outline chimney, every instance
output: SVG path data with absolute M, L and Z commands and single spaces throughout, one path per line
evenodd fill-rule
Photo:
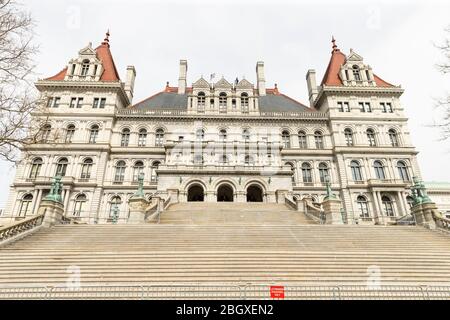
M 311 69 L 309 70 L 308 71 L 306 77 L 308 90 L 310 105 L 312 107 L 314 107 L 314 102 L 317 97 L 318 93 L 318 89 L 316 83 L 316 74 L 315 70 Z
M 257 84 L 257 85 L 259 96 L 265 96 L 266 94 L 265 80 L 264 71 L 264 62 L 262 61 L 258 61 L 256 66 Z
M 125 86 L 125 90 L 131 105 L 133 98 L 134 86 L 136 75 L 136 71 L 134 66 L 127 66 L 127 70 Z
M 186 90 L 186 85 L 187 67 L 187 60 L 180 60 L 179 80 L 178 83 L 178 94 L 185 94 Z

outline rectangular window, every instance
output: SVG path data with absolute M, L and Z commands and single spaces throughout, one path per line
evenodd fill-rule
M 387 103 L 381 102 L 380 105 L 383 113 L 393 113 L 392 103 L 391 105 L 391 103 Z
M 100 103 L 100 108 L 105 108 L 106 100 L 106 98 L 101 98 Z
M 53 102 L 53 98 L 49 98 L 47 102 L 47 107 L 50 108 L 52 107 Z
M 99 107 L 99 103 L 100 99 L 98 98 L 94 98 L 93 102 L 93 106 L 91 107 L 96 108 L 98 108 Z
M 83 103 L 84 98 L 83 100 L 83 98 L 78 98 L 77 105 L 76 107 L 79 108 L 81 108 Z
M 358 104 L 360 108 L 361 113 L 362 112 L 366 112 L 368 113 L 372 112 L 370 103 L 366 102 L 367 103 L 359 102 Z
M 343 103 L 344 102 L 337 102 L 339 112 L 344 112 Z
M 74 108 L 76 103 L 77 98 L 73 98 L 72 96 L 69 107 L 72 108 Z
M 60 97 L 56 97 L 54 98 L 54 102 L 53 106 L 54 108 L 58 108 L 59 107 L 61 98 Z

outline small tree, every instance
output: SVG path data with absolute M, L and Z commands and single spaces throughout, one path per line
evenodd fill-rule
M 33 123 L 31 113 L 40 105 L 37 92 L 30 80 L 34 66 L 32 57 L 37 53 L 37 48 L 32 41 L 34 35 L 33 31 L 34 23 L 29 13 L 25 12 L 15 0 L 0 0 L 0 159 L 5 159 L 9 161 L 16 161 L 20 150 L 27 144 L 35 143 L 39 134 L 41 126 Z
M 440 128 L 442 133 L 442 139 L 446 140 L 450 138 L 450 93 L 447 92 L 446 97 L 438 100 L 437 105 L 438 110 L 441 110 L 443 115 L 442 117 L 436 125 L 436 126 Z M 444 62 L 437 64 L 437 68 L 442 74 L 446 75 L 450 73 L 450 26 L 445 29 L 447 36 L 443 44 L 437 46 L 442 53 L 444 57 Z

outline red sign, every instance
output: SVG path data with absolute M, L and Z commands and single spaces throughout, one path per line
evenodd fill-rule
M 284 286 L 271 286 L 270 289 L 271 298 L 276 299 L 284 299 L 285 297 L 285 295 Z

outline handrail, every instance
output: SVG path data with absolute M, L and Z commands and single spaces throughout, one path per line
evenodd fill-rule
M 6 243 L 6 241 L 10 240 L 23 233 L 31 230 L 41 225 L 43 221 L 45 213 L 42 213 L 37 215 L 26 218 L 18 222 L 0 228 L 0 245 Z

